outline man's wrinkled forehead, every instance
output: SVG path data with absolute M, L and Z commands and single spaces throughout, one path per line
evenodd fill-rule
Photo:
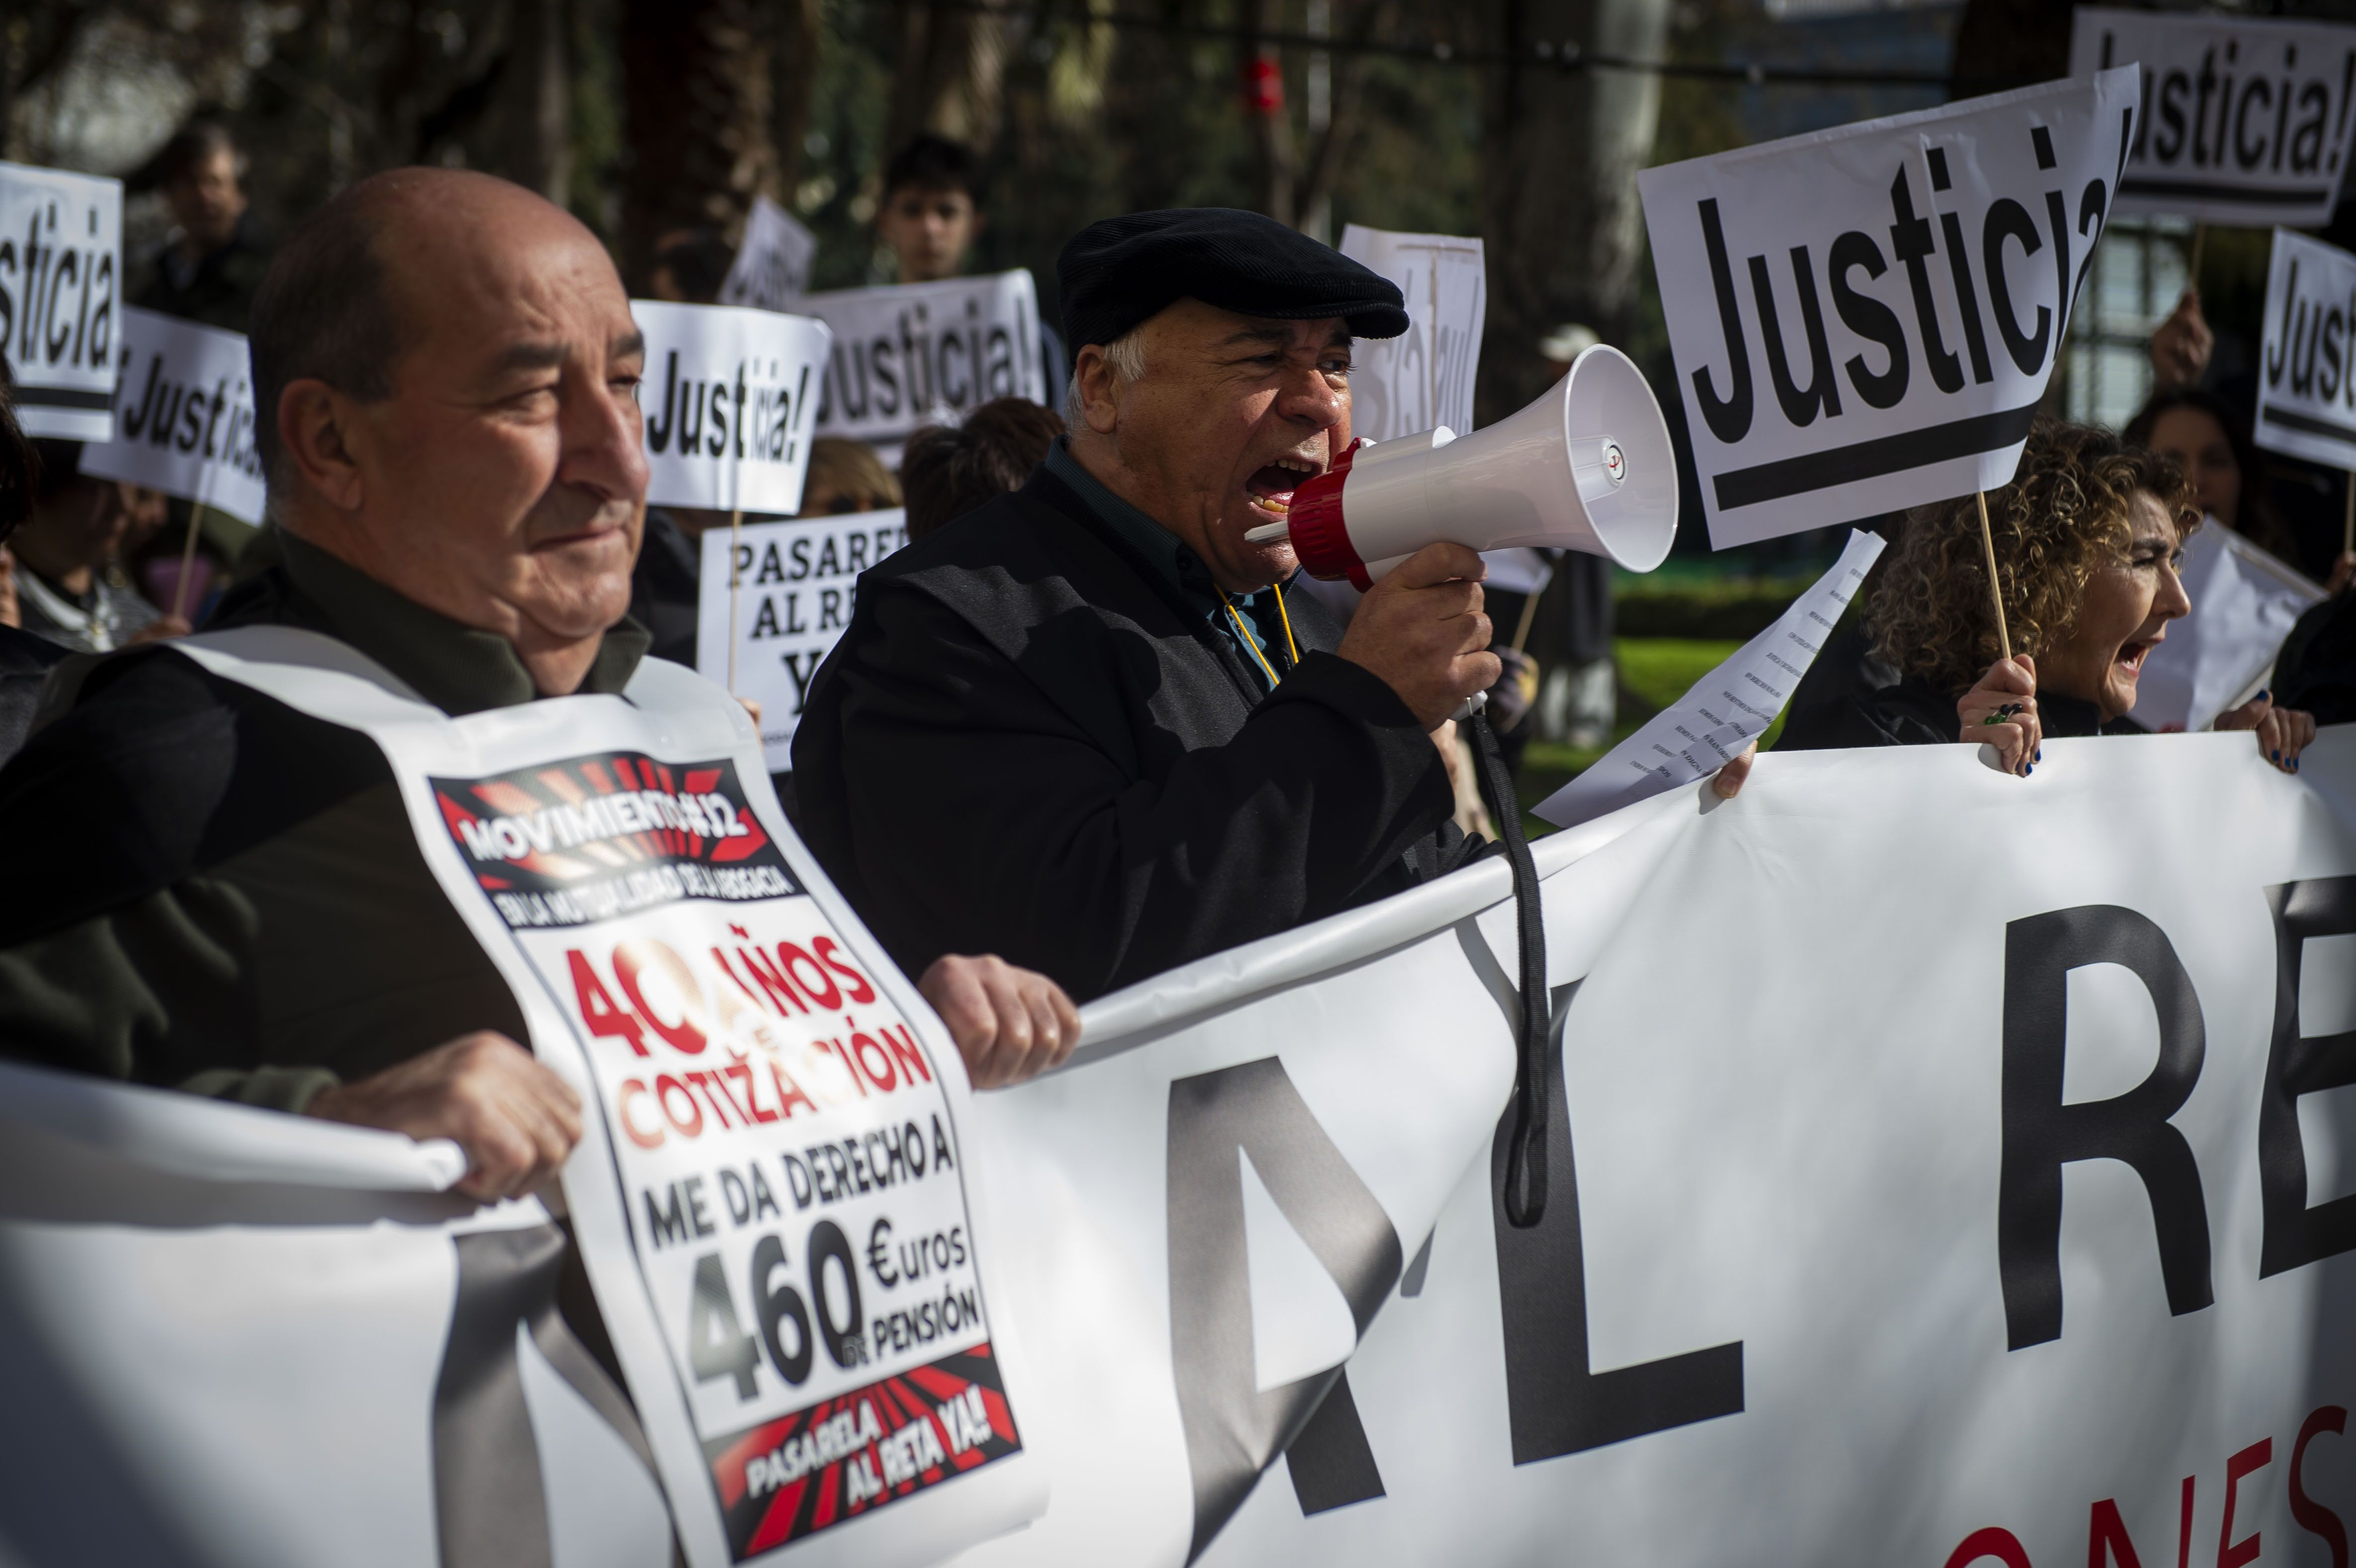
M 1293 318 L 1257 316 L 1228 309 L 1189 297 L 1174 302 L 1153 318 L 1154 322 L 1178 328 L 1215 350 L 1259 347 L 1288 349 L 1305 342 L 1325 349 L 1352 347 L 1353 338 L 1346 320 L 1341 317 Z
M 605 250 L 586 233 L 543 221 L 476 230 L 472 234 L 413 231 L 382 238 L 393 306 L 402 315 L 404 341 L 420 349 L 430 343 L 472 368 L 497 373 L 560 363 L 567 352 L 593 345 L 615 358 L 637 350 L 641 342 L 629 313 L 627 297 Z

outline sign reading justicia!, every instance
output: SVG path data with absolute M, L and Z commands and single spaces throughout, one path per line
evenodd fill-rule
M 1653 252 L 1713 542 L 1721 548 L 1997 487 L 2008 482 L 2055 362 L 2133 140 L 2139 78 L 2132 67 L 1652 169 L 1639 176 Z

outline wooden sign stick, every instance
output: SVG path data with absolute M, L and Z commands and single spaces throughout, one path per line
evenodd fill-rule
M 1993 611 L 2003 659 L 2009 662 L 2012 656 L 2002 597 L 1997 576 L 1997 567 L 1985 492 L 1976 492 Z
M 727 690 L 734 696 L 737 675 L 737 634 L 741 576 L 741 532 L 742 508 L 732 510 L 730 553 L 731 563 L 727 671 Z
M 194 557 L 199 535 L 199 525 L 205 508 L 202 503 L 192 503 L 189 521 L 182 553 L 171 614 L 174 618 L 185 619 Z

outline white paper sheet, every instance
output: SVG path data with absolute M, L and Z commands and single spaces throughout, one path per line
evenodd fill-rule
M 1782 710 L 1887 543 L 1877 534 L 1854 530 L 1839 561 L 1772 625 L 1689 690 L 1682 698 L 1535 809 L 1537 815 L 1559 827 L 1571 827 L 1711 773 L 1763 734 Z
M 2205 730 L 2223 710 L 2244 699 L 2264 679 L 2299 614 L 2324 597 L 2323 590 L 2281 561 L 2211 520 L 2188 541 L 2182 580 L 2193 607 L 2190 615 L 2169 625 L 2162 641 L 2148 655 L 2140 675 L 2134 720 L 2149 730 Z

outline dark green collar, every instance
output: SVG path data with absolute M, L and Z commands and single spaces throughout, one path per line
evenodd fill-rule
M 380 664 L 434 704 L 455 716 L 529 703 L 539 695 L 530 674 L 511 643 L 498 633 L 471 628 L 417 604 L 331 554 L 281 529 L 276 529 L 284 570 L 294 588 L 322 613 L 334 635 Z M 584 693 L 616 693 L 626 685 L 649 645 L 649 634 L 627 619 L 608 629 L 581 688 Z

